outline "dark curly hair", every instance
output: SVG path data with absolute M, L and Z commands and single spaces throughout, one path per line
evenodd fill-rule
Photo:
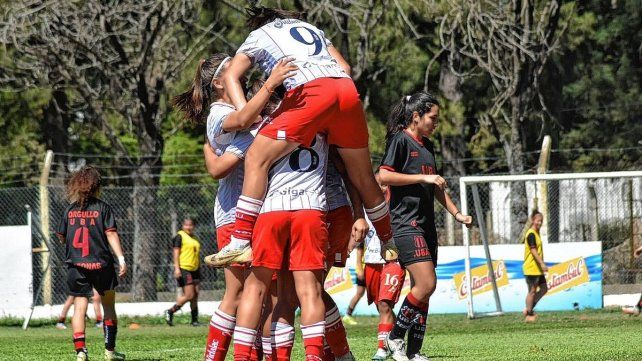
M 83 209 L 87 204 L 89 199 L 93 197 L 97 197 L 100 191 L 101 183 L 101 177 L 99 172 L 94 166 L 83 166 L 82 168 L 72 174 L 67 183 L 67 198 L 72 203 L 76 203 Z
M 304 13 L 300 12 L 271 8 L 254 5 L 246 8 L 246 15 L 247 17 L 246 24 L 251 31 L 255 30 L 266 24 L 278 19 L 300 19 L 304 18 Z

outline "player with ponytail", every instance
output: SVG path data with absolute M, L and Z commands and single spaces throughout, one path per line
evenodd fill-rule
M 386 339 L 386 345 L 394 361 L 409 360 L 420 361 L 428 359 L 420 353 L 425 333 L 429 299 L 436 287 L 436 273 L 438 244 L 435 223 L 434 201 L 435 197 L 456 220 L 470 226 L 473 218 L 461 213 L 446 192 L 446 181 L 437 174 L 434 147 L 428 138 L 434 133 L 438 124 L 439 112 L 439 101 L 428 92 L 419 92 L 409 96 L 405 96 L 392 108 L 387 125 L 386 149 L 380 168 L 380 179 L 383 185 L 389 185 L 391 217 L 395 244 L 398 249 L 398 259 L 400 264 L 410 272 L 412 286 L 398 313 L 393 327 Z M 408 344 L 407 351 L 404 339 L 408 332 Z
M 185 118 L 195 123 L 206 123 L 207 132 L 204 153 L 208 171 L 214 178 L 220 180 L 215 202 L 215 221 L 217 229 L 217 243 L 219 250 L 229 243 L 234 220 L 235 208 L 240 193 L 243 180 L 243 168 L 242 164 L 247 149 L 254 139 L 254 135 L 238 125 L 248 123 L 253 124 L 257 127 L 263 111 L 273 109 L 272 94 L 264 89 L 278 87 L 287 77 L 293 66 L 284 61 L 275 66 L 270 76 L 265 82 L 255 83 L 254 95 L 243 110 L 237 110 L 232 103 L 221 79 L 229 67 L 231 58 L 225 54 L 216 54 L 200 61 L 191 87 L 173 99 L 173 105 L 183 113 Z M 247 271 L 242 258 L 238 262 L 224 270 L 226 289 L 222 300 L 211 319 L 205 355 L 206 360 L 224 361 L 236 322 L 236 314 Z M 206 257 L 205 262 L 212 266 L 212 259 Z M 244 261 L 251 260 L 251 254 L 247 254 Z

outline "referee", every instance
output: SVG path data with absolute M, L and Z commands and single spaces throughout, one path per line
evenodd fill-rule
M 165 312 L 165 320 L 169 326 L 173 326 L 173 316 L 185 303 L 190 302 L 191 316 L 191 322 L 192 326 L 199 326 L 198 317 L 198 298 L 201 277 L 199 268 L 200 252 L 200 244 L 193 234 L 195 223 L 193 219 L 186 217 L 183 221 L 182 228 L 172 240 L 174 272 L 174 276 L 177 280 L 178 286 L 182 288 L 182 295 L 177 296 L 176 304 Z

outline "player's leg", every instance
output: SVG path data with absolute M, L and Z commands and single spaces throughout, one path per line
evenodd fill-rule
M 114 290 L 118 283 L 116 274 L 113 269 L 97 271 L 95 274 L 95 278 L 92 283 L 97 292 L 101 295 L 101 302 L 103 307 L 104 313 L 103 327 L 105 339 L 105 360 L 114 360 L 116 361 L 125 360 L 125 355 L 115 351 L 118 328 L 118 322 L 115 307 L 115 296 L 116 294 Z
M 279 272 L 277 284 L 278 293 L 277 302 L 274 308 L 273 317 L 273 321 L 271 327 L 274 361 L 283 361 L 290 360 L 292 350 L 295 336 L 294 324 L 295 312 L 299 305 L 298 300 L 295 293 L 291 292 L 294 288 L 294 282 L 292 272 L 285 270 Z
M 71 324 L 72 324 L 73 338 L 74 347 L 76 352 L 81 358 L 84 352 L 85 358 L 87 354 L 87 350 L 85 340 L 85 321 L 86 313 L 88 305 L 88 297 L 78 296 L 74 298 L 74 311 Z
M 300 303 L 301 311 L 300 321 L 306 357 L 312 360 L 316 360 L 314 357 L 321 359 L 323 355 L 323 347 L 325 323 L 325 307 L 322 298 L 323 289 L 322 284 L 323 270 L 302 270 L 293 272 L 296 293 Z
M 363 278 L 357 277 L 356 282 L 356 290 L 354 295 L 351 299 L 347 308 L 346 313 L 343 319 L 344 322 L 349 325 L 356 325 L 357 321 L 352 317 L 352 315 L 357 304 L 361 299 L 364 295 L 366 290 Z
M 389 211 L 380 187 L 376 181 L 372 167 L 370 152 L 368 148 L 368 129 L 365 114 L 355 86 L 351 79 L 343 78 L 335 81 L 339 99 L 339 108 L 337 114 L 328 125 L 328 143 L 338 147 L 338 151 L 345 164 L 350 180 L 358 191 L 362 199 L 367 214 L 382 242 L 386 243 L 392 236 Z
M 194 297 L 194 285 L 188 272 L 182 270 L 183 276 L 178 281 L 181 286 L 182 292 L 181 294 L 177 296 L 175 304 L 169 309 L 165 311 L 165 320 L 169 326 L 173 326 L 173 317 L 175 313 L 179 311 L 182 307 Z
M 378 329 L 378 349 L 373 360 L 386 359 L 388 355 L 388 351 L 385 346 L 385 341 L 394 326 L 395 320 L 393 309 L 399 298 L 405 279 L 405 275 L 406 271 L 396 262 L 390 262 L 381 266 L 381 271 L 379 274 L 379 286 L 377 296 L 377 307 L 379 312 L 380 318 Z
M 194 292 L 192 298 L 191 297 L 190 302 L 191 322 L 192 326 L 199 326 L 198 317 L 199 314 L 198 309 L 198 300 L 200 289 L 200 280 L 195 280 L 194 285 Z
M 534 316 L 534 309 L 535 299 L 537 292 L 537 287 L 536 276 L 531 276 L 525 275 L 528 290 L 525 301 L 525 315 L 528 321 Z
M 74 296 L 70 295 L 69 295 L 66 300 L 64 304 L 57 322 L 56 327 L 57 328 L 62 330 L 67 328 L 65 324 L 67 315 L 71 306 L 74 304 Z
M 538 282 L 538 285 L 537 290 L 534 296 L 533 303 L 533 309 L 535 308 L 538 303 L 548 291 L 547 283 L 545 277 L 541 276 Z
M 211 317 L 205 354 L 205 361 L 224 361 L 231 342 L 234 328 L 236 324 L 236 315 L 238 306 L 243 289 L 243 285 L 248 271 L 246 266 L 242 265 L 234 265 L 224 268 L 225 288 L 224 294 L 218 308 Z M 221 249 L 230 242 L 230 237 L 234 227 L 232 223 L 218 227 L 216 231 L 217 237 L 218 249 Z
M 100 294 L 94 289 L 93 291 L 92 302 L 96 319 L 96 327 L 102 328 L 103 326 L 103 322 L 102 305 L 101 307 L 102 302 Z
M 436 275 L 434 266 L 432 261 L 423 261 L 405 265 L 411 276 L 412 286 L 410 292 L 405 298 L 397 315 L 395 323 L 385 344 L 392 353 L 393 359 L 397 361 L 410 359 L 420 351 L 423 341 L 425 330 L 428 308 L 428 301 L 436 287 Z M 404 351 L 404 344 L 403 340 L 406 333 L 410 330 L 407 352 L 403 356 L 400 351 Z
M 271 326 L 274 308 L 278 300 L 277 297 L 277 289 L 276 272 L 274 272 L 269 288 L 268 295 L 264 303 L 261 320 L 261 328 L 260 332 L 261 336 L 259 340 L 258 336 L 255 344 L 255 348 L 252 355 L 254 360 L 255 355 L 257 360 L 261 360 L 262 357 L 267 361 L 273 360 L 271 341 Z
M 346 331 L 341 319 L 341 315 L 335 302 L 330 295 L 324 289 L 322 296 L 326 311 L 325 318 L 325 338 L 331 352 L 327 353 L 325 357 L 331 354 L 335 356 L 330 360 L 353 360 L 348 343 Z
M 252 268 L 245 282 L 240 304 L 237 311 L 237 318 L 236 325 L 234 329 L 234 360 L 250 360 L 251 352 L 257 336 L 257 330 L 261 320 L 261 315 L 265 298 L 272 278 L 273 270 L 265 267 L 258 266 Z

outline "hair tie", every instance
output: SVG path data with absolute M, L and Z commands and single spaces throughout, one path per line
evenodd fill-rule
M 410 100 L 411 96 L 409 95 L 405 97 L 406 102 L 408 102 Z
M 220 64 L 217 68 L 214 73 L 213 78 L 217 78 L 223 67 L 230 59 L 233 59 L 229 56 L 227 56 Z

